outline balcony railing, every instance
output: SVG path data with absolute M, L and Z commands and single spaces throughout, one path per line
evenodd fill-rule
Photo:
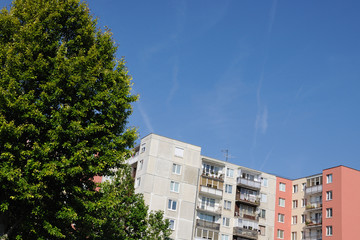
M 261 187 L 261 183 L 262 182 L 253 180 L 242 178 L 243 177 L 238 177 L 237 180 L 237 184 L 246 186 L 247 187 L 258 189 L 262 188 Z
M 213 196 L 222 197 L 223 193 L 223 191 L 222 190 L 209 187 L 205 186 L 200 186 L 200 192 L 203 193 L 208 194 Z
M 197 209 L 200 210 L 214 213 L 221 214 L 221 208 L 222 210 L 221 206 L 217 205 L 213 206 L 202 204 L 202 202 L 199 202 L 197 206 Z
M 233 235 L 239 236 L 240 237 L 244 237 L 250 239 L 257 239 L 258 237 L 258 230 L 247 229 L 240 227 L 234 227 L 233 230 Z
M 237 217 L 245 218 L 247 219 L 254 220 L 258 220 L 258 216 L 255 212 L 251 213 L 246 211 L 238 211 L 240 212 L 235 212 L 234 216 Z
M 305 235 L 305 236 L 304 240 L 322 240 L 322 234 L 313 234 L 309 235 Z
M 237 193 L 236 196 L 236 201 L 238 201 L 246 203 L 257 206 L 260 205 L 260 198 L 258 196 L 254 195 L 245 194 L 241 193 Z
M 314 194 L 323 192 L 322 191 L 322 185 L 315 185 L 317 186 L 307 187 L 305 189 L 305 194 L 309 195 L 310 194 Z
M 219 231 L 220 227 L 220 224 L 218 223 L 205 221 L 200 219 L 197 219 L 196 222 L 196 226 L 199 227 L 206 228 Z
M 314 202 L 307 205 L 306 206 L 306 210 L 312 211 L 313 210 L 321 210 L 322 206 L 322 202 L 320 201 L 318 202 Z
M 307 219 L 306 222 L 305 221 L 307 227 L 317 227 L 322 225 L 322 219 L 311 219 L 313 220 Z

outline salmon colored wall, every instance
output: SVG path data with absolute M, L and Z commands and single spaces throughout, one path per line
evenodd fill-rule
M 341 220 L 342 222 L 341 213 L 341 204 L 342 206 L 341 200 L 342 200 L 341 196 L 341 192 L 342 172 L 340 167 L 334 167 L 336 168 L 327 169 L 323 171 L 323 188 L 322 199 L 323 203 L 322 214 L 322 235 L 324 240 L 341 240 Z M 333 208 L 333 218 L 326 218 L 326 208 Z M 326 236 L 326 226 L 333 226 L 333 236 Z M 326 200 L 326 191 L 332 191 L 333 196 L 332 200 Z M 327 177 L 328 173 L 333 175 L 333 179 L 332 183 L 327 183 Z
M 284 230 L 284 239 L 287 240 L 291 239 L 291 220 L 292 198 L 292 181 L 284 178 L 278 177 L 277 176 L 276 191 L 276 195 L 275 216 L 275 224 L 274 235 L 274 239 L 278 239 L 277 236 L 277 230 L 279 229 Z M 278 222 L 278 214 L 280 213 L 285 215 L 284 223 L 282 223 Z M 281 183 L 285 183 L 286 187 L 285 192 L 279 191 L 279 184 Z M 284 198 L 285 200 L 285 207 L 280 207 L 279 204 L 279 198 Z
M 342 218 L 342 240 L 353 239 L 359 239 L 359 237 L 360 206 L 360 171 L 345 167 L 341 167 L 342 173 L 342 179 L 341 184 L 342 196 L 341 202 L 342 212 L 341 210 Z

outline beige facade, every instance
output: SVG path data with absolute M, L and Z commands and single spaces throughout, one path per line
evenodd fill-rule
M 306 213 L 305 213 L 307 202 L 306 195 L 305 197 L 306 178 L 300 178 L 302 179 L 297 179 L 292 181 L 292 203 L 291 230 L 291 240 L 296 240 L 305 239 L 305 233 Z

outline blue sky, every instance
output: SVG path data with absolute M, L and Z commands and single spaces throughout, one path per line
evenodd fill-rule
M 360 169 L 360 61 L 360 2 L 347 0 L 342 1 L 322 0 L 284 1 L 216 0 L 161 0 L 149 1 L 89 0 L 89 4 L 92 14 L 99 18 L 98 27 L 108 26 L 114 34 L 115 41 L 119 44 L 118 57 L 124 56 L 134 83 L 133 92 L 140 95 L 140 100 L 134 106 L 134 113 L 130 119 L 130 125 L 137 127 L 141 138 L 152 132 L 203 147 L 201 154 L 219 159 L 225 159 L 222 150 L 228 149 L 231 156 L 229 162 L 290 178 L 297 178 L 321 172 L 325 168 L 342 165 Z M 0 7 L 10 2 L 2 0 Z

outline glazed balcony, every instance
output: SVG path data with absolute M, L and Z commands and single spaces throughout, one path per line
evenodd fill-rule
M 237 194 L 236 192 L 236 201 L 254 206 L 259 206 L 260 204 L 260 200 L 259 196 L 254 195 L 244 194 L 238 192 Z
M 220 214 L 221 214 L 222 208 L 221 206 L 217 205 L 213 206 L 207 205 L 205 205 L 200 202 L 199 202 L 197 206 L 197 210 L 205 212 Z
M 200 186 L 200 193 L 217 198 L 222 198 L 223 194 L 223 191 L 222 190 L 211 187 L 205 186 Z
M 214 230 L 219 231 L 220 227 L 220 224 L 218 223 L 205 221 L 200 219 L 197 219 L 196 222 L 196 226 L 198 227 L 210 229 Z
M 257 190 L 259 190 L 261 187 L 261 182 L 259 181 L 252 180 L 241 177 L 238 177 L 237 180 L 237 185 L 252 189 Z
M 305 193 L 306 195 L 310 195 L 320 193 L 322 193 L 322 185 L 314 185 L 316 186 L 306 187 L 305 189 Z
M 251 239 L 255 240 L 258 239 L 258 230 L 248 229 L 247 229 L 240 227 L 234 227 L 233 230 L 233 235 L 236 236 L 247 239 Z
M 322 210 L 322 202 L 320 201 L 318 202 L 311 203 L 307 205 L 306 206 L 306 210 L 309 211 L 315 211 Z

